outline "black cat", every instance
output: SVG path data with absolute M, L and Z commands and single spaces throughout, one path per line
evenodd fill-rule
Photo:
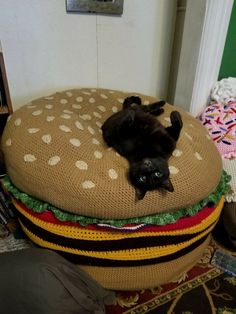
M 157 116 L 164 112 L 163 107 L 166 101 L 161 101 L 148 105 L 142 105 L 140 97 L 132 96 L 125 99 L 122 110 L 114 114 L 106 120 L 102 126 L 103 137 L 108 146 L 113 147 L 118 153 L 126 158 L 129 162 L 129 179 L 132 185 L 135 187 L 137 200 L 143 199 L 148 190 L 163 189 L 173 193 L 174 189 L 169 177 L 168 160 L 176 146 L 182 127 L 182 122 L 181 115 L 176 111 L 171 112 L 170 118 L 171 122 L 171 126 L 165 128 L 158 120 L 155 116 Z

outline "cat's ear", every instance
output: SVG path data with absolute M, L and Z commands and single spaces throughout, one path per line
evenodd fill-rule
M 136 187 L 135 188 L 135 198 L 138 202 L 138 200 L 142 200 L 144 197 L 146 193 L 146 190 L 142 190 Z
M 166 180 L 162 182 L 162 187 L 168 191 L 171 192 L 175 191 L 174 190 L 174 188 L 170 180 L 170 178 L 166 179 Z

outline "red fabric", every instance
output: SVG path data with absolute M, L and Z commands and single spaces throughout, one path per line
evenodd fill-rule
M 216 206 L 208 207 L 210 206 L 206 206 L 195 215 L 181 218 L 176 222 L 172 224 L 168 224 L 164 226 L 154 225 L 144 225 L 141 229 L 133 231 L 135 232 L 139 231 L 146 232 L 162 232 L 180 230 L 186 229 L 199 224 L 207 217 L 213 212 Z M 133 232 L 131 231 L 127 231 L 120 229 L 114 229 L 107 227 L 102 227 L 95 224 L 90 224 L 86 226 L 82 226 L 80 223 L 76 222 L 65 221 L 61 221 L 55 216 L 53 212 L 49 211 L 45 211 L 41 213 L 34 212 L 33 209 L 28 208 L 25 204 L 18 200 L 14 199 L 14 202 L 18 204 L 24 211 L 33 216 L 43 221 L 59 225 L 74 226 L 72 227 L 83 228 L 89 230 L 95 230 L 107 232 Z M 136 224 L 124 225 L 127 226 L 132 226 Z

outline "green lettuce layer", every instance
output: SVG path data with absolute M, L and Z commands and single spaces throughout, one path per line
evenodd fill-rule
M 6 175 L 2 181 L 4 186 L 15 198 L 19 200 L 23 203 L 29 208 L 38 213 L 41 213 L 45 211 L 49 211 L 53 212 L 57 219 L 61 221 L 68 221 L 80 223 L 81 225 L 85 226 L 89 224 L 108 224 L 117 227 L 121 227 L 126 224 L 147 224 L 164 225 L 174 223 L 178 220 L 183 217 L 189 216 L 193 216 L 199 212 L 208 202 L 215 204 L 217 204 L 222 196 L 228 193 L 230 189 L 229 183 L 232 177 L 225 172 L 227 171 L 223 171 L 220 181 L 215 190 L 197 204 L 181 209 L 171 212 L 165 213 L 161 213 L 140 217 L 131 218 L 123 219 L 103 219 L 85 216 L 80 215 L 67 212 L 56 207 L 48 203 L 38 200 L 19 190 L 10 180 Z

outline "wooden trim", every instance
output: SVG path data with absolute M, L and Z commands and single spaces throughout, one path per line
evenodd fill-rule
M 0 50 L 0 75 L 1 75 L 3 80 L 4 90 L 6 98 L 6 108 L 0 108 L 0 114 L 10 113 L 11 114 L 13 112 L 12 105 L 11 101 L 9 88 L 8 84 L 6 71 L 5 68 L 4 60 L 2 52 Z

